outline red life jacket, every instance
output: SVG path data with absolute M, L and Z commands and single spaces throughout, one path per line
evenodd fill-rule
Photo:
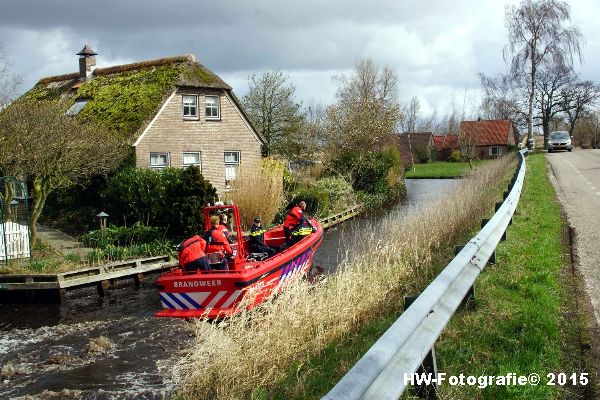
M 284 221 L 284 228 L 291 230 L 295 228 L 297 226 L 303 221 L 304 217 L 301 207 L 297 206 L 293 208 L 288 212 Z
M 216 228 L 223 232 L 226 237 L 229 236 L 229 233 L 227 225 L 220 223 L 218 227 Z
M 178 254 L 178 258 L 180 266 L 183 267 L 187 264 L 203 257 L 206 256 L 204 250 L 206 246 L 206 241 L 198 235 L 196 235 L 191 238 L 185 240 L 180 244 Z
M 206 253 L 213 253 L 224 252 L 229 255 L 233 254 L 230 244 L 222 230 L 216 227 L 212 227 L 204 233 L 204 239 L 206 242 Z

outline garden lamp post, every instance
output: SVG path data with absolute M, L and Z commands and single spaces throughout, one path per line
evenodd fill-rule
M 96 215 L 96 216 L 99 220 L 100 226 L 100 230 L 102 234 L 103 235 L 106 228 L 107 222 L 109 215 L 103 211 Z

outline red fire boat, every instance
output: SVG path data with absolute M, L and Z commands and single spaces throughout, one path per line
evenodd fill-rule
M 314 253 L 323 240 L 323 228 L 315 218 L 309 219 L 316 230 L 296 243 L 271 257 L 265 259 L 265 253 L 251 253 L 249 239 L 244 237 L 241 228 L 238 206 L 234 205 L 217 205 L 203 208 L 203 215 L 207 230 L 210 226 L 210 216 L 219 213 L 232 213 L 233 230 L 236 234 L 236 242 L 231 245 L 235 253 L 233 260 L 229 261 L 227 270 L 185 272 L 179 267 L 163 274 L 158 278 L 156 285 L 160 291 L 160 299 L 164 309 L 156 313 L 156 317 L 172 317 L 185 318 L 204 317 L 212 319 L 234 315 L 242 311 L 243 307 L 249 309 L 263 302 L 279 292 L 288 285 L 303 277 L 311 269 Z M 286 243 L 282 225 L 265 232 L 264 239 L 268 246 L 277 248 Z

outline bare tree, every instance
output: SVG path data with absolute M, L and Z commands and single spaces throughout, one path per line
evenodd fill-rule
M 0 111 L 4 109 L 16 96 L 22 83 L 22 79 L 10 70 L 8 60 L 3 51 L 2 46 L 0 46 Z
M 272 154 L 285 152 L 285 140 L 288 135 L 297 133 L 301 126 L 301 105 L 295 101 L 295 88 L 289 81 L 289 77 L 281 71 L 271 71 L 258 75 L 254 74 L 249 76 L 249 92 L 242 100 L 243 105 L 257 127 L 265 141 L 264 152 L 267 156 Z
M 468 130 L 460 129 L 458 135 L 458 145 L 461 156 L 462 159 L 468 161 L 471 170 L 474 169 L 473 161 L 477 158 L 476 150 L 476 146 L 478 141 L 477 135 L 472 130 Z
M 79 182 L 83 182 L 92 176 L 109 172 L 119 165 L 126 153 L 126 145 L 103 128 L 93 125 L 80 123 L 76 118 L 65 115 L 65 106 L 53 102 L 33 101 L 15 101 L 0 114 L 0 167 L 12 175 L 21 177 L 33 182 L 34 207 L 30 217 L 32 240 L 36 238 L 36 223 L 43 210 L 48 195 L 56 189 L 69 187 Z
M 342 75 L 335 78 L 339 84 L 336 103 L 328 107 L 326 111 L 325 134 L 325 151 L 331 160 L 343 154 L 354 151 L 362 156 L 365 152 L 373 149 L 387 138 L 393 135 L 399 125 L 401 113 L 396 94 L 397 77 L 390 68 L 378 68 L 372 60 L 368 59 L 358 60 L 351 75 Z M 351 176 L 354 171 L 336 171 L 342 175 Z
M 402 119 L 400 125 L 401 129 L 401 133 L 415 133 L 419 119 L 420 103 L 417 97 L 415 95 L 408 103 L 402 107 Z
M 518 126 L 523 127 L 527 127 L 527 108 L 522 99 L 526 98 L 522 92 L 522 87 L 517 84 L 518 79 L 510 75 L 499 74 L 495 77 L 490 77 L 484 74 L 480 74 L 481 85 L 483 90 L 483 96 L 482 103 L 480 108 L 483 118 L 491 120 L 504 119 L 513 121 Z
M 538 71 L 538 78 L 536 84 L 536 88 L 535 107 L 538 113 L 534 118 L 540 122 L 535 125 L 542 127 L 545 138 L 549 136 L 551 123 L 560 115 L 565 111 L 565 102 L 562 96 L 565 88 L 577 80 L 571 69 L 566 68 L 562 65 L 555 66 L 551 67 L 548 65 Z
M 578 120 L 583 116 L 590 112 L 590 109 L 597 103 L 600 98 L 600 86 L 590 81 L 576 81 L 574 80 L 562 90 L 562 106 L 565 112 L 566 118 L 569 123 L 569 134 L 572 135 Z
M 538 70 L 540 66 L 551 61 L 555 65 L 573 66 L 573 56 L 579 56 L 581 61 L 581 50 L 582 36 L 577 28 L 567 25 L 570 21 L 570 7 L 566 2 L 555 0 L 524 0 L 517 6 L 507 6 L 505 10 L 505 22 L 508 32 L 508 43 L 504 49 L 504 59 L 510 63 L 510 71 L 513 76 L 523 76 L 528 90 L 527 125 L 528 138 L 532 138 L 534 103 Z M 546 148 L 548 139 L 545 135 L 544 142 Z

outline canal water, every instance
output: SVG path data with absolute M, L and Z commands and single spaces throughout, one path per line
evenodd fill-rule
M 104 298 L 99 298 L 93 289 L 69 292 L 67 301 L 59 305 L 0 304 L 0 399 L 123 399 L 164 399 L 174 389 L 175 383 L 170 375 L 171 367 L 181 356 L 183 351 L 191 345 L 193 340 L 192 324 L 183 320 L 154 318 L 153 314 L 160 306 L 157 290 L 151 285 L 156 277 L 148 277 L 138 290 L 131 285 L 125 285 Z M 326 231 L 322 245 L 316 253 L 314 263 L 328 272 L 335 270 L 336 266 L 351 250 L 346 245 L 348 238 L 370 224 L 375 224 L 382 216 L 366 215 Z M 425 204 L 429 204 L 452 189 L 455 180 L 416 180 L 406 180 L 407 197 L 387 213 L 396 213 L 400 218 Z

